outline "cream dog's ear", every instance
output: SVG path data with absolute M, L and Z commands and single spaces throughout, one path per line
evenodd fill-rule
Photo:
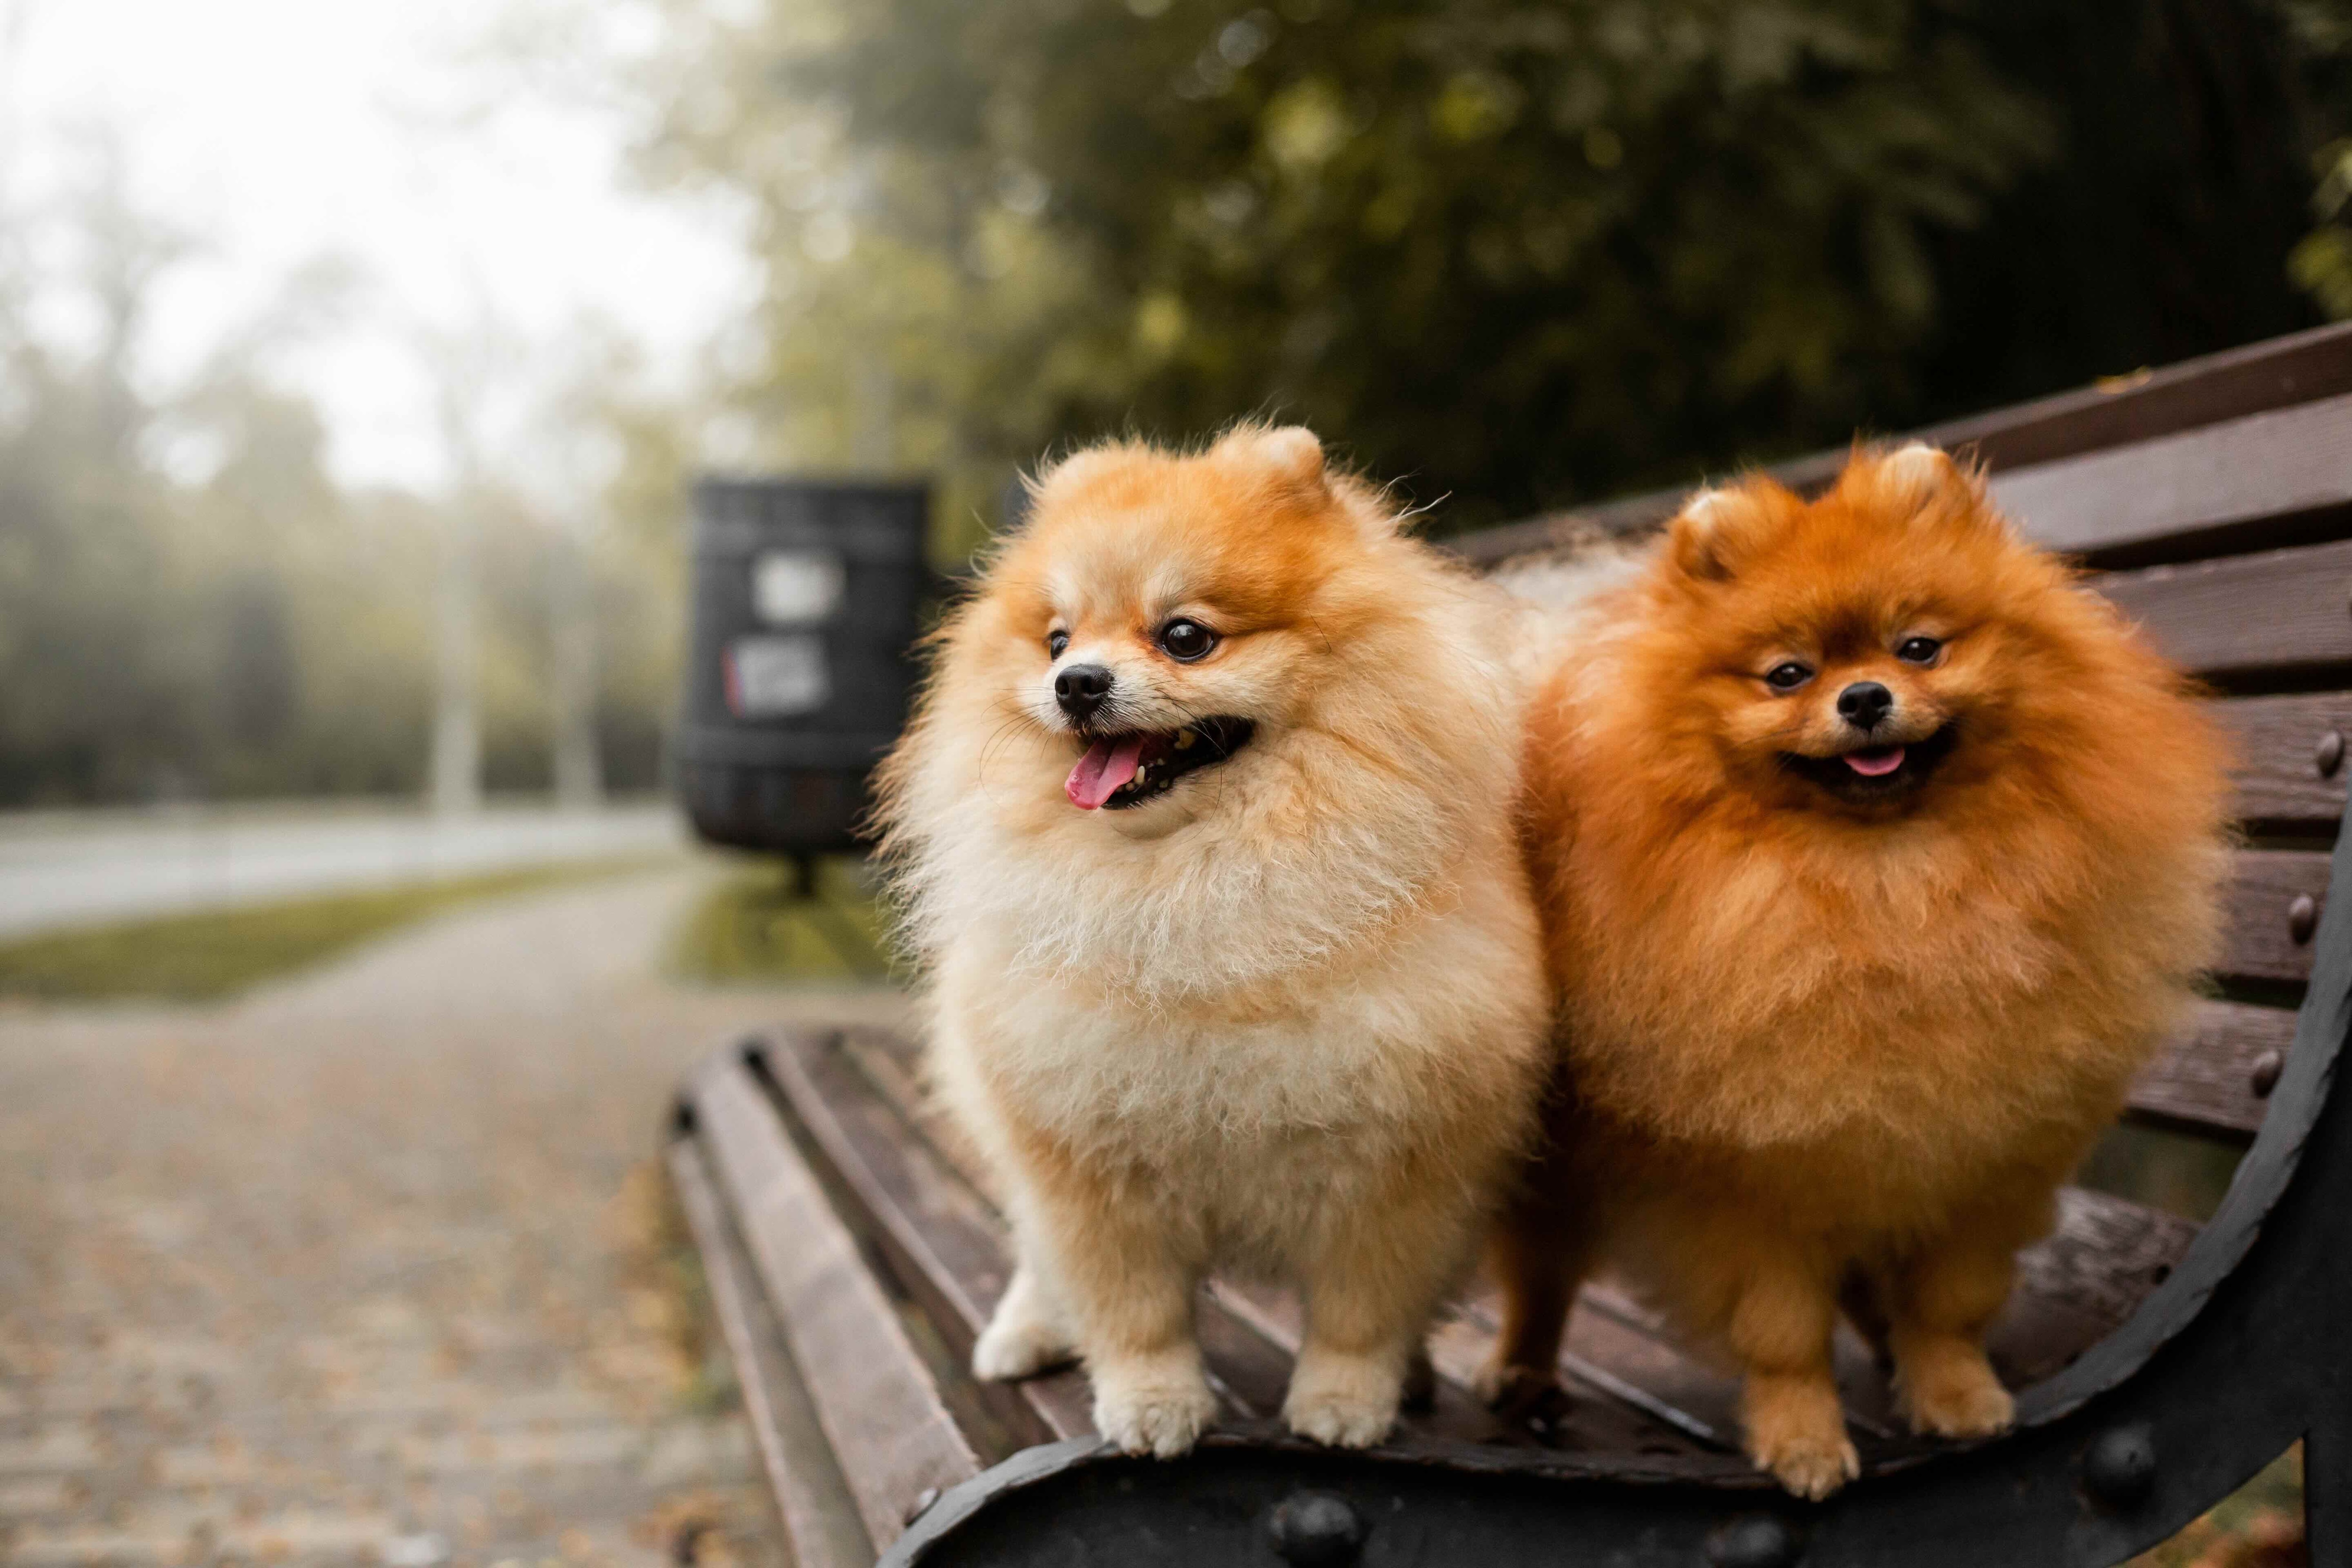
M 1210 449 L 1212 458 L 1257 469 L 1276 485 L 1310 496 L 1322 494 L 1328 488 L 1323 445 L 1319 437 L 1303 426 L 1269 426 L 1246 423 L 1229 431 Z
M 1671 525 L 1666 557 L 1683 575 L 1697 581 L 1718 582 L 1730 580 L 1762 543 L 1772 518 L 1757 481 L 1733 489 L 1705 489 L 1689 497 Z

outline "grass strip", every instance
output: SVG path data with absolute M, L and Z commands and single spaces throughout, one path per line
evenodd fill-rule
M 648 868 L 659 860 L 640 856 L 503 870 L 391 888 L 234 906 L 0 942 L 0 996 L 53 1001 L 159 1000 L 205 1001 L 231 997 L 263 981 L 320 963 L 379 935 L 467 903 Z
M 864 885 L 860 867 L 854 859 L 819 862 L 814 898 L 801 899 L 789 864 L 758 865 L 720 881 L 703 897 L 684 920 L 671 951 L 671 968 L 683 979 L 705 984 L 726 985 L 872 984 L 893 977 L 884 913 Z

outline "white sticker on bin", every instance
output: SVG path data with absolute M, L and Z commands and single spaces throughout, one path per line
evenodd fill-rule
M 740 717 L 779 717 L 811 712 L 824 707 L 831 694 L 823 639 L 814 635 L 741 637 L 729 645 L 724 658 L 727 702 L 731 711 Z
M 770 626 L 804 626 L 828 619 L 839 605 L 845 587 L 845 568 L 841 557 L 824 551 L 771 551 L 759 553 L 753 561 L 751 581 L 753 611 L 761 622 Z

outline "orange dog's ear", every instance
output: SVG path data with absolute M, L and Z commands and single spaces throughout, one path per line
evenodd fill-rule
M 1703 582 L 1729 581 L 1761 543 L 1771 520 L 1759 486 L 1753 482 L 1735 489 L 1702 489 L 1688 499 L 1671 526 L 1667 553 L 1670 561 L 1685 576 Z
M 1960 464 L 1942 449 L 1916 441 L 1891 449 L 1857 451 L 1841 476 L 1835 489 L 1840 498 L 1895 522 L 1931 525 L 1956 522 L 2000 524 L 1998 516 L 1987 504 L 1980 470 Z

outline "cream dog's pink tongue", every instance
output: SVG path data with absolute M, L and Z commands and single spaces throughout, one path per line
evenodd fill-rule
M 1868 777 L 1883 776 L 1892 773 L 1901 766 L 1906 755 L 1906 747 L 1896 746 L 1880 750 L 1845 753 L 1843 759 L 1853 771 Z
M 1111 795 L 1132 779 L 1139 766 L 1143 740 L 1138 735 L 1118 741 L 1099 740 L 1093 743 L 1069 773 L 1065 790 L 1071 803 L 1084 810 L 1098 809 Z

